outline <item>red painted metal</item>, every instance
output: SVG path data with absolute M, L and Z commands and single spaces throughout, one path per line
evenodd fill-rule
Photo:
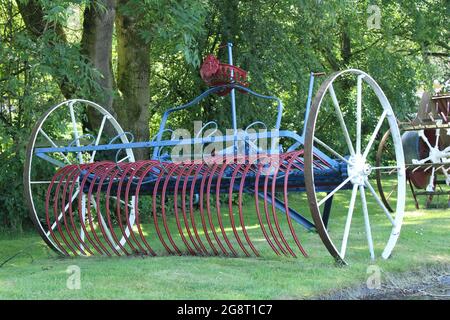
M 249 84 L 247 80 L 247 72 L 241 68 L 228 64 L 222 63 L 213 55 L 208 55 L 204 60 L 200 69 L 200 74 L 203 81 L 209 86 L 216 86 L 223 85 L 231 83 L 236 83 L 247 88 Z M 219 95 L 224 96 L 228 94 L 232 89 L 225 89 L 216 93 Z
M 47 223 L 50 236 L 65 255 L 126 255 L 139 254 L 155 256 L 164 249 L 168 254 L 211 255 L 239 256 L 242 252 L 245 256 L 261 256 L 260 249 L 254 244 L 248 231 L 247 212 L 243 211 L 244 194 L 254 197 L 256 217 L 265 240 L 276 255 L 297 256 L 285 234 L 288 229 L 296 246 L 303 255 L 308 256 L 301 244 L 290 215 L 286 213 L 286 221 L 278 218 L 279 210 L 276 206 L 276 193 L 282 192 L 285 212 L 289 211 L 288 195 L 289 187 L 289 174 L 293 171 L 303 170 L 303 151 L 295 151 L 284 154 L 274 155 L 239 156 L 232 159 L 215 159 L 211 162 L 205 161 L 193 161 L 178 163 L 144 160 L 131 163 L 117 163 L 106 161 L 62 167 L 54 176 L 48 188 L 45 205 Z M 223 216 L 221 197 L 227 195 L 228 219 Z M 317 157 L 317 166 L 324 169 L 329 165 Z M 170 230 L 170 219 L 176 223 L 176 229 Z M 166 208 L 173 205 L 173 217 Z M 197 226 L 196 219 L 200 219 L 202 233 Z M 155 238 L 161 245 L 160 250 L 153 242 Z M 81 212 L 84 199 L 86 203 L 85 212 Z M 149 215 L 149 220 L 144 221 L 141 217 Z M 264 215 L 259 207 L 263 201 Z M 149 199 L 149 206 L 145 205 L 144 199 Z M 75 190 L 83 190 L 75 196 Z M 215 205 L 216 214 L 212 213 Z M 199 201 L 195 202 L 197 194 Z

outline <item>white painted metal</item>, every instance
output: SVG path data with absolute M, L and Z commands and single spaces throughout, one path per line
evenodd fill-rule
M 378 195 L 375 191 L 373 187 L 367 179 L 365 182 L 366 187 L 368 188 L 372 195 L 375 199 L 377 203 L 382 209 L 385 214 L 393 226 L 395 227 L 395 221 L 394 219 L 387 208 L 385 206 L 381 200 Z
M 353 184 L 353 188 L 342 241 L 339 253 L 343 260 L 345 256 L 356 197 L 358 190 L 361 196 L 363 214 L 368 245 L 371 258 L 375 258 L 369 215 L 365 193 L 367 187 L 384 213 L 385 213 L 392 226 L 391 232 L 381 256 L 387 260 L 390 255 L 399 237 L 404 215 L 406 192 L 406 182 L 405 163 L 399 127 L 391 106 L 384 93 L 375 80 L 366 73 L 356 69 L 349 69 L 335 74 L 325 89 L 323 95 L 319 101 L 319 108 L 328 92 L 333 102 L 335 112 L 350 153 L 350 158 L 346 161 L 350 180 Z M 344 117 L 340 109 L 338 100 L 332 84 L 341 77 L 350 74 L 355 75 L 357 79 L 356 86 L 356 127 L 355 140 L 356 146 L 354 150 L 345 122 Z M 377 170 L 385 170 L 383 169 L 397 171 L 397 202 L 393 216 L 388 212 L 371 186 L 369 180 L 370 176 Z M 389 126 L 394 147 L 396 166 L 372 167 L 368 160 L 379 131 L 386 122 Z M 364 151 L 362 153 L 362 119 L 364 114 L 363 107 L 363 85 L 365 91 L 373 90 L 378 100 L 382 109 L 381 115 Z M 332 146 L 327 145 L 327 150 L 342 160 L 340 154 L 336 155 Z M 317 206 L 323 205 L 330 195 L 318 201 L 316 198 Z M 320 140 L 312 138 L 318 145 L 324 147 Z M 333 192 L 337 192 L 342 186 L 338 186 Z
M 107 119 L 109 118 L 108 115 L 104 115 L 102 119 L 102 120 L 97 137 L 94 144 L 96 147 L 99 143 L 103 132 L 104 126 L 105 124 Z M 92 154 L 90 159 L 90 163 L 93 163 L 95 156 L 97 151 L 95 149 Z
M 377 136 L 382 125 L 384 121 L 388 111 L 384 110 L 376 126 L 376 127 L 371 136 L 365 150 L 364 149 L 363 158 L 366 159 L 367 159 L 367 157 Z
M 364 75 L 359 75 L 357 79 L 357 101 L 356 122 L 356 154 L 360 154 L 361 152 L 361 144 L 362 136 L 361 138 L 362 118 L 362 80 L 364 77 Z
M 444 150 L 440 150 L 439 144 L 441 135 L 441 129 L 437 128 L 435 131 L 435 144 L 433 147 L 425 134 L 424 130 L 417 131 L 419 136 L 429 149 L 428 157 L 421 159 L 412 159 L 412 164 L 422 164 L 431 163 L 435 164 L 440 163 L 450 163 L 450 147 L 445 148 Z M 426 189 L 427 192 L 435 192 L 435 187 L 434 182 L 435 178 L 436 170 L 440 170 L 446 178 L 446 184 L 450 186 L 450 175 L 447 169 L 443 167 L 437 168 L 432 166 L 431 174 L 428 180 L 428 183 Z M 437 126 L 442 125 L 442 120 L 437 120 L 436 122 Z M 446 130 L 446 134 L 449 135 L 449 130 Z
M 353 145 L 342 113 L 333 87 L 332 83 L 331 83 L 328 89 L 329 92 L 332 99 L 336 114 L 345 138 L 350 154 L 350 155 L 354 155 L 355 153 Z
M 45 132 L 41 127 L 39 130 L 39 131 L 50 143 L 52 146 L 53 147 L 57 148 L 58 147 L 54 142 Z M 72 164 L 68 159 L 64 153 L 60 152 L 59 152 L 67 163 L 68 165 Z
M 346 221 L 343 238 L 341 246 L 341 249 L 340 254 L 342 258 L 345 258 L 348 240 L 354 209 L 357 194 L 358 190 L 358 186 L 359 185 L 355 184 L 353 186 L 352 193 L 350 201 L 349 208 Z
M 343 188 L 346 184 L 350 182 L 352 178 L 352 176 L 350 176 L 346 179 L 340 184 L 332 191 L 327 194 L 318 204 L 319 207 L 323 204 L 330 198 L 338 191 Z
M 362 206 L 364 219 L 366 235 L 368 243 L 370 255 L 371 259 L 374 260 L 375 258 L 373 241 L 372 236 L 370 223 L 368 211 L 366 198 L 365 194 L 365 190 L 363 185 L 359 185 L 359 190 L 360 190 Z
M 336 156 L 341 160 L 347 163 L 349 163 L 349 161 L 336 151 L 327 145 L 327 144 L 315 137 L 314 140 L 316 142 L 324 148 Z

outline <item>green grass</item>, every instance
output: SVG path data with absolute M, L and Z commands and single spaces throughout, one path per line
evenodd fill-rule
M 309 254 L 309 258 L 289 258 L 276 256 L 262 238 L 255 216 L 253 199 L 246 198 L 244 213 L 252 240 L 262 254 L 263 258 L 244 258 L 242 252 L 239 258 L 175 256 L 141 257 L 119 257 L 59 258 L 47 248 L 37 235 L 30 233 L 19 236 L 0 234 L 0 261 L 27 247 L 24 252 L 0 268 L 0 299 L 119 299 L 123 298 L 140 299 L 269 299 L 313 297 L 336 289 L 363 283 L 367 280 L 367 267 L 372 264 L 379 266 L 383 272 L 401 272 L 430 265 L 450 264 L 449 236 L 450 232 L 450 210 L 415 210 L 409 200 L 400 239 L 391 259 L 383 260 L 379 257 L 383 247 L 383 241 L 387 240 L 388 221 L 382 213 L 377 212 L 374 200 L 368 197 L 377 258 L 375 262 L 369 260 L 360 205 L 356 212 L 349 243 L 348 256 L 349 266 L 338 267 L 324 248 L 318 236 L 296 225 L 295 229 L 302 243 Z M 330 228 L 343 228 L 348 202 L 348 194 L 344 193 L 335 199 Z M 81 268 L 81 290 L 67 290 L 67 267 L 75 264 Z M 156 242 L 153 230 L 150 225 L 144 225 L 145 232 L 149 234 L 150 242 L 160 254 L 164 249 Z M 297 208 L 306 208 L 304 195 L 295 195 L 294 200 Z M 286 222 L 282 226 L 285 236 L 289 234 Z M 177 225 L 172 220 L 169 227 L 174 231 Z M 228 210 L 224 206 L 222 213 L 226 219 Z M 178 239 L 176 244 L 183 248 L 182 242 Z M 279 215 L 280 220 L 285 221 L 284 215 Z M 233 238 L 231 230 L 227 230 L 229 236 Z M 290 246 L 296 247 L 290 239 Z M 305 215 L 309 216 L 308 209 Z

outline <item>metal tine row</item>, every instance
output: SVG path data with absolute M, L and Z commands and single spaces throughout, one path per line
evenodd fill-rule
M 252 241 L 248 229 L 248 215 L 244 214 L 243 203 L 247 204 L 249 197 L 244 198 L 244 193 L 254 198 L 255 209 L 251 214 L 256 213 L 260 229 L 270 247 L 276 254 L 297 257 L 297 248 L 303 256 L 307 256 L 296 233 L 289 214 L 280 215 L 276 194 L 281 192 L 285 212 L 289 212 L 288 194 L 290 172 L 303 170 L 303 150 L 283 154 L 254 159 L 248 156 L 237 156 L 231 161 L 173 163 L 148 160 L 130 163 L 100 162 L 62 167 L 53 177 L 46 194 L 46 220 L 51 238 L 65 255 L 157 255 L 162 247 L 151 243 L 150 239 L 157 239 L 168 254 L 211 255 L 240 256 L 261 256 L 260 251 Z M 176 228 L 168 211 L 172 205 Z M 317 167 L 327 166 L 323 162 L 317 161 Z M 288 228 L 293 241 L 285 234 Z
M 450 114 L 450 103 L 447 103 L 447 106 L 444 111 L 439 107 L 439 103 L 436 101 L 434 113 L 430 111 L 427 114 L 429 118 L 430 122 L 423 121 L 422 119 L 417 118 L 414 120 L 410 119 L 407 115 L 409 122 L 401 123 L 399 122 L 403 130 L 408 131 L 413 131 L 431 129 L 450 128 L 448 117 Z M 428 103 L 426 112 L 430 110 Z M 434 115 L 439 115 L 437 120 Z M 419 123 L 416 122 L 419 121 Z

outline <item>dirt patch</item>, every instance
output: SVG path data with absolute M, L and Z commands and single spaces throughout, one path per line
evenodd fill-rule
M 323 300 L 343 300 L 354 299 L 377 300 L 450 300 L 450 265 L 425 266 L 417 270 L 410 271 L 405 273 L 383 273 L 381 284 L 381 288 L 377 289 L 368 289 L 366 284 L 334 291 L 315 298 Z

